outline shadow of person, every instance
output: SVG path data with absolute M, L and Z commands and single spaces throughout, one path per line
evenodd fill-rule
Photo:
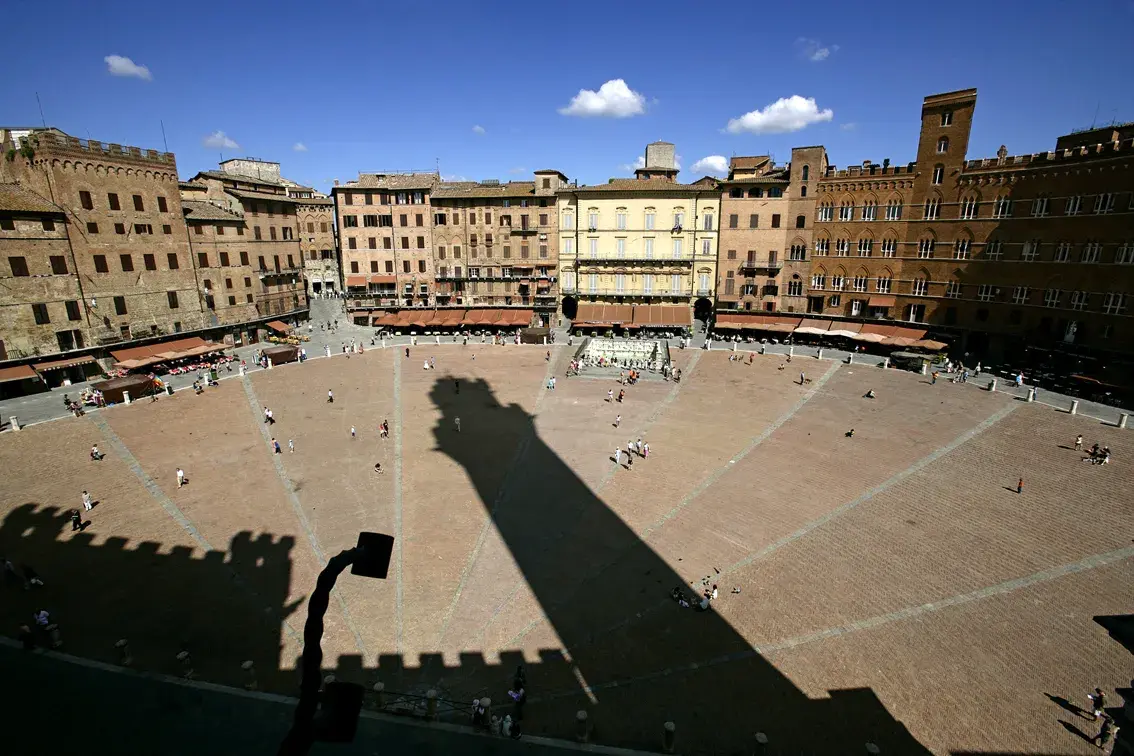
M 859 751 L 867 741 L 877 744 L 884 753 L 929 754 L 869 689 L 835 690 L 822 698 L 810 699 L 760 654 L 716 612 L 686 610 L 670 599 L 671 588 L 690 584 L 636 535 L 617 513 L 605 504 L 540 437 L 533 417 L 518 405 L 500 405 L 486 380 L 468 380 L 461 395 L 453 395 L 450 377 L 437 379 L 429 395 L 441 414 L 433 430 L 438 449 L 463 466 L 541 609 L 563 645 L 559 665 L 548 662 L 530 668 L 528 730 L 540 719 L 571 723 L 576 709 L 590 709 L 593 722 L 600 723 L 604 742 L 616 745 L 656 744 L 666 720 L 678 724 L 682 752 L 731 752 L 751 748 L 756 730 L 792 752 L 833 755 Z M 454 433 L 454 417 L 464 418 L 463 432 Z M 521 438 L 519 453 L 508 439 Z
M 1082 708 L 1074 704 L 1064 697 L 1052 695 L 1048 693 L 1043 694 L 1050 700 L 1069 712 L 1077 716 L 1093 720 L 1093 713 Z

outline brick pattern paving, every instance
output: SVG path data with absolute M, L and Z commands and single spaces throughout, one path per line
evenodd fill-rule
M 400 533 L 399 550 L 387 582 L 341 578 L 325 622 L 324 659 L 344 679 L 383 680 L 393 689 L 432 685 L 457 698 L 485 691 L 501 700 L 513 664 L 529 662 L 529 731 L 569 737 L 574 710 L 588 707 L 603 743 L 652 747 L 666 718 L 678 722 L 682 752 L 743 748 L 756 727 L 809 753 L 847 753 L 847 744 L 875 740 L 886 753 L 977 751 L 1088 753 L 1093 749 L 1057 723 L 1069 717 L 1043 693 L 1079 700 L 1089 688 L 1123 686 L 1130 657 L 1092 618 L 1129 612 L 1134 482 L 1126 467 L 1125 431 L 996 394 L 930 385 L 912 374 L 797 358 L 781 371 L 782 356 L 757 357 L 752 365 L 729 362 L 727 352 L 674 351 L 686 374 L 681 384 L 652 381 L 628 388 L 623 404 L 604 401 L 618 381 L 563 377 L 573 349 L 527 347 L 424 345 L 309 362 L 263 371 L 195 397 L 190 393 L 0 435 L 0 554 L 33 564 L 51 585 L 0 602 L 0 620 L 12 629 L 41 604 L 50 605 L 72 652 L 114 662 L 116 638 L 128 636 L 139 666 L 174 672 L 180 642 L 192 647 L 202 677 L 239 685 L 241 660 L 254 659 L 264 686 L 291 691 L 306 599 L 324 558 L 352 545 L 360 529 Z M 719 583 L 722 595 L 708 615 L 679 609 L 667 596 L 677 582 L 698 590 L 705 575 Z M 1070 447 L 1077 432 L 1115 449 L 1114 464 L 1085 465 Z M 71 535 L 62 509 L 77 506 L 84 486 L 100 501 L 85 532 Z M 651 444 L 651 457 L 617 469 L 609 456 L 640 436 Z M 96 440 L 109 456 L 92 464 L 86 452 Z M 191 483 L 178 491 L 172 472 L 180 464 Z M 261 406 L 272 407 L 278 423 L 263 427 Z M 377 437 L 381 420 L 390 420 L 393 439 Z M 274 457 L 266 439 L 274 435 L 285 451 Z M 1024 494 L 1007 490 L 1024 477 Z

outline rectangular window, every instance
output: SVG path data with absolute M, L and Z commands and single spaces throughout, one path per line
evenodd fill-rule
M 269 229 L 270 239 L 274 241 L 277 240 L 277 231 L 275 226 L 271 226 Z
M 1062 291 L 1058 289 L 1048 289 L 1044 291 L 1043 306 L 1049 308 L 1059 308 L 1062 294 Z
M 96 255 L 98 254 L 92 256 L 93 261 L 96 273 L 108 273 L 108 267 L 105 255 Z
M 1012 200 L 1007 197 L 999 197 L 995 200 L 993 218 L 1004 218 L 1011 217 L 1012 213 Z
M 357 239 L 351 236 L 348 240 L 348 248 L 353 250 L 357 248 Z
M 86 227 L 88 234 L 98 234 L 99 232 L 97 223 L 93 222 L 87 222 Z
M 1094 207 L 1095 214 L 1107 214 L 1113 211 L 1115 204 L 1115 195 L 1111 193 L 1104 193 L 1096 196 Z
M 833 275 L 831 278 L 831 286 L 833 290 L 837 291 L 841 291 L 844 287 L 844 277 L 841 275 Z
M 124 296 L 116 296 L 112 298 L 116 315 L 126 315 L 127 313 L 126 301 Z
M 66 313 L 69 321 L 81 321 L 81 316 L 80 308 L 78 302 L 73 300 L 67 300 L 65 304 Z
M 124 223 L 115 223 L 114 226 L 115 233 L 121 235 L 126 235 L 126 230 Z
M 729 228 L 734 229 L 738 228 L 738 214 L 730 214 L 729 219 Z
M 38 303 L 31 305 L 33 311 L 34 321 L 37 325 L 49 324 L 50 320 L 46 304 Z
M 881 244 L 881 256 L 890 258 L 895 257 L 896 253 L 897 243 L 896 239 L 884 239 Z
M 1082 195 L 1076 195 L 1067 198 L 1065 206 L 1065 214 L 1069 216 L 1077 215 L 1081 212 L 1082 202 Z
M 887 294 L 891 292 L 892 288 L 892 278 L 888 277 L 879 277 L 876 282 L 876 292 Z
M 1081 257 L 1082 263 L 1095 263 L 1099 262 L 1101 255 L 1101 244 L 1097 242 L 1089 242 L 1084 245 Z
M 26 260 L 26 258 L 22 256 L 11 256 L 9 259 L 9 263 L 14 277 L 26 277 L 30 275 Z
M 962 297 L 962 286 L 959 281 L 952 280 L 947 283 L 945 294 L 946 298 L 951 298 L 958 299 Z
M 1119 315 L 1124 314 L 1126 310 L 1125 295 L 1124 293 L 1109 292 L 1104 294 L 1103 313 L 1113 315 Z
M 992 285 L 986 284 L 982 284 L 978 286 L 977 299 L 982 302 L 990 302 L 994 300 L 996 295 L 995 293 L 995 289 Z
M 1032 217 L 1045 217 L 1048 215 L 1049 199 L 1046 197 L 1038 197 L 1033 199 L 1031 209 L 1031 213 Z
M 403 273 L 411 273 L 411 264 L 409 260 L 403 260 Z
M 169 309 L 178 309 L 179 307 L 178 295 L 176 291 L 167 291 L 167 301 Z
M 207 253 L 203 252 L 198 252 L 198 268 L 209 268 L 209 262 Z
M 1002 256 L 1002 242 L 998 240 L 994 240 L 986 242 L 984 249 L 984 258 L 991 260 L 1000 260 Z
M 1073 310 L 1080 311 L 1087 309 L 1089 302 L 1089 293 L 1084 291 L 1073 291 L 1071 294 L 1071 307 Z
M 135 194 L 132 198 L 134 210 L 140 212 L 144 212 L 144 204 L 142 196 Z
M 426 273 L 426 261 L 422 259 L 423 260 L 418 260 L 418 273 Z
M 249 256 L 247 251 L 242 251 L 238 254 L 240 255 L 240 264 L 245 266 L 249 265 Z
M 1117 249 L 1115 255 L 1115 264 L 1129 264 L 1134 263 L 1134 241 L 1128 241 Z
M 356 274 L 360 272 L 359 265 L 358 261 L 351 260 L 350 263 L 350 272 Z
M 172 235 L 172 226 L 168 224 L 165 224 L 162 226 L 163 234 L 168 235 Z M 238 229 L 238 231 L 242 231 L 242 229 Z
M 1029 287 L 1023 286 L 1016 286 L 1013 291 L 1012 300 L 1014 304 L 1027 304 L 1030 297 L 1030 291 Z
M 826 276 L 821 274 L 813 274 L 811 280 L 811 288 L 814 289 L 821 290 L 825 288 L 826 280 Z
M 138 235 L 152 234 L 152 225 L 148 224 L 134 224 L 134 233 Z M 218 230 L 218 234 L 222 232 L 222 230 Z
M 167 253 L 167 265 L 169 270 L 175 270 L 179 269 L 179 261 L 176 253 Z
M 82 190 L 79 192 L 81 207 L 84 209 L 89 210 L 93 210 L 93 204 L 92 197 L 89 191 Z
M 961 206 L 960 217 L 967 220 L 977 218 L 978 204 L 975 198 L 969 197 L 962 201 Z
M 913 280 L 912 284 L 911 293 L 916 296 L 926 296 L 928 293 L 928 280 L 924 278 L 918 278 Z
M 625 250 L 626 238 L 616 238 L 616 257 L 621 258 L 625 258 Z
M 672 255 L 673 259 L 680 259 L 683 254 L 683 239 L 677 238 L 672 240 Z
M 1039 254 L 1040 243 L 1036 240 L 1024 242 L 1021 249 L 1021 260 L 1028 262 L 1034 261 L 1038 258 Z
M 781 220 L 781 214 L 773 214 L 771 221 L 771 228 L 780 228 Z
M 953 248 L 953 259 L 957 259 L 961 260 L 970 258 L 971 241 L 966 238 L 955 240 Z
M 121 210 L 118 195 L 115 193 L 108 193 L 108 199 L 109 209 L 113 211 L 117 211 Z
M 936 185 L 940 185 L 943 183 L 944 171 L 944 166 L 937 166 L 933 169 L 932 176 L 932 184 Z
M 682 211 L 678 211 L 674 213 L 674 217 L 673 228 L 677 229 L 681 229 L 683 226 L 683 219 L 684 215 Z
M 122 272 L 132 272 L 134 268 L 131 254 L 120 254 L 120 263 Z
M 50 263 L 53 274 L 58 275 L 67 274 L 68 270 L 65 256 L 50 256 Z

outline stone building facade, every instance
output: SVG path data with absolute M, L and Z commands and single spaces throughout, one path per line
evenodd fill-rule
M 223 162 L 220 171 L 200 172 L 188 182 L 181 196 L 187 207 L 188 234 L 201 283 L 201 298 L 213 325 L 233 325 L 254 320 L 294 316 L 307 310 L 307 294 L 302 278 L 303 264 L 300 252 L 297 200 L 289 195 L 285 184 L 278 177 L 278 164 L 243 159 Z
M 917 160 L 901 167 L 869 162 L 842 171 L 829 166 L 819 182 L 808 298 L 808 312 L 843 317 L 908 321 L 929 324 L 934 332 L 958 340 L 962 349 L 992 359 L 1017 356 L 1025 344 L 1090 352 L 1134 352 L 1130 302 L 1134 288 L 1134 124 L 1059 137 L 1054 151 L 1011 157 L 1003 147 L 995 158 L 968 160 L 966 153 L 976 101 L 975 89 L 928 96 L 923 101 Z
M 300 253 L 303 260 L 303 273 L 306 284 L 308 296 L 334 295 L 342 291 L 342 285 L 338 258 L 333 201 L 324 195 L 304 187 L 288 187 L 288 194 L 295 200 L 300 244 Z
M 432 307 L 436 304 L 431 219 L 431 193 L 440 181 L 437 173 L 360 173 L 358 180 L 331 188 L 338 228 L 344 287 L 348 300 L 348 310 L 356 314 L 354 319 L 367 322 L 370 313 L 395 308 Z
M 206 328 L 209 322 L 198 295 L 197 278 L 179 200 L 177 169 L 174 154 L 81 140 L 48 128 L 25 135 L 20 146 L 14 143 L 6 130 L 0 134 L 5 150 L 17 150 L 11 159 L 0 160 L 0 182 L 19 184 L 20 193 L 34 195 L 59 210 L 36 218 L 24 216 L 12 231 L 0 231 L 8 258 L 24 257 L 30 275 L 51 276 L 59 281 L 44 282 L 42 303 L 47 309 L 45 323 L 42 311 L 33 317 L 33 331 L 22 330 L 28 320 L 22 316 L 6 320 L 15 329 L 0 336 L 8 344 L 18 345 L 6 357 L 57 354 Z M 38 238 L 28 237 L 38 223 L 41 231 Z M 33 294 L 21 285 L 19 297 Z M 49 339 L 43 326 L 49 326 L 54 334 Z M 55 226 L 46 231 L 47 219 Z
M 806 304 L 806 263 L 813 226 L 814 188 L 825 166 L 825 153 L 822 147 L 793 148 L 791 164 L 777 167 L 769 156 L 735 157 L 731 159 L 727 179 L 721 182 L 721 223 L 716 294 L 718 310 L 803 312 Z
M 580 303 L 628 305 L 680 305 L 688 308 L 691 316 L 706 320 L 711 314 L 717 279 L 718 232 L 721 208 L 720 189 L 712 179 L 689 184 L 677 183 L 672 145 L 654 142 L 647 151 L 645 167 L 637 170 L 635 179 L 612 179 L 606 184 L 564 187 L 558 191 L 560 279 L 564 316 L 574 318 Z
M 553 324 L 558 304 L 558 215 L 556 205 L 556 192 L 567 183 L 567 177 L 555 170 L 535 171 L 532 181 L 441 183 L 432 192 L 433 247 L 438 307 L 518 307 L 532 309 L 542 325 Z

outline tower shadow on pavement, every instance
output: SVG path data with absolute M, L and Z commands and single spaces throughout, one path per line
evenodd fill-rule
M 811 699 L 759 654 L 717 612 L 684 609 L 668 598 L 673 586 L 690 586 L 578 477 L 540 437 L 533 416 L 517 405 L 501 405 L 485 380 L 465 381 L 458 396 L 444 377 L 432 387 L 431 398 L 442 414 L 434 430 L 437 447 L 463 466 L 540 607 L 563 644 L 563 661 L 529 668 L 528 691 L 533 700 L 529 719 L 545 707 L 561 710 L 556 716 L 568 722 L 571 708 L 588 709 L 604 733 L 603 742 L 619 745 L 657 746 L 665 721 L 676 723 L 682 753 L 730 753 L 752 748 L 756 731 L 763 731 L 782 753 L 843 754 L 862 752 L 867 741 L 877 744 L 884 753 L 929 754 L 869 689 L 834 690 L 825 698 Z M 525 438 L 518 459 L 514 448 L 500 448 L 497 438 Z M 665 463 L 655 457 L 626 475 L 648 475 L 646 467 Z M 462 417 L 461 433 L 455 431 L 454 418 Z

